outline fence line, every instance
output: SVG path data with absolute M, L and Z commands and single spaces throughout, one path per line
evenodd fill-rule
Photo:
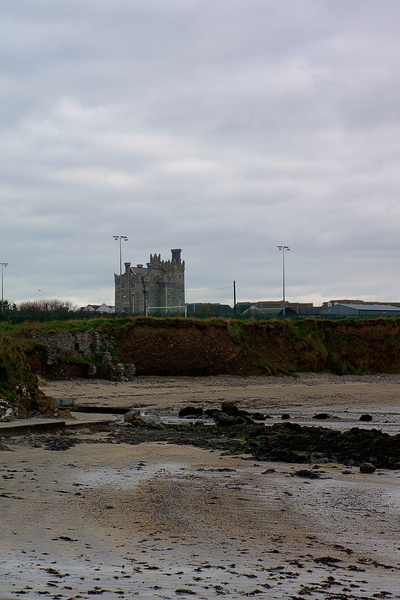
M 28 313 L 17 311 L 6 311 L 0 314 L 0 323 L 14 324 L 18 324 L 26 322 L 51 322 L 56 321 L 114 319 L 134 317 L 144 317 L 144 314 L 116 313 L 71 312 L 54 313 L 52 312 Z M 383 318 L 390 319 L 399 319 L 400 317 L 385 315 L 323 315 L 319 314 L 295 315 L 290 315 L 262 314 L 264 315 L 255 314 L 251 316 L 242 314 L 229 314 L 225 311 L 218 310 L 205 312 L 197 312 L 187 314 L 187 317 L 202 320 L 214 318 L 224 318 L 242 321 L 249 321 L 284 320 L 297 321 L 306 319 L 329 320 L 351 320 Z M 149 319 L 155 316 L 165 318 L 165 308 L 158 315 L 148 316 Z M 170 318 L 176 315 L 169 315 Z

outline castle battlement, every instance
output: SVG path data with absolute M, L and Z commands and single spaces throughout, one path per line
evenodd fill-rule
M 172 255 L 172 259 L 168 260 L 161 260 L 161 254 L 150 254 L 150 263 L 154 268 L 168 270 L 176 270 L 185 271 L 185 261 L 181 261 L 181 249 L 171 249 Z

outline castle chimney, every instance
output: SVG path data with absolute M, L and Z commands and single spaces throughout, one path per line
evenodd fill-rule
M 151 275 L 152 273 L 152 263 L 150 262 L 145 264 L 147 264 L 147 275 Z
M 124 263 L 125 267 L 125 274 L 129 274 L 130 272 L 131 263 L 130 262 L 126 262 Z
M 181 260 L 181 249 L 171 249 L 172 256 L 172 260 Z

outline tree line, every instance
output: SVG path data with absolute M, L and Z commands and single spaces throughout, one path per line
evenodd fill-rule
M 47 299 L 27 300 L 16 303 L 10 302 L 8 300 L 4 300 L 4 312 L 15 311 L 34 313 L 55 312 L 59 313 L 66 312 L 77 312 L 80 310 L 78 306 L 69 300 L 62 300 L 55 298 L 51 299 Z

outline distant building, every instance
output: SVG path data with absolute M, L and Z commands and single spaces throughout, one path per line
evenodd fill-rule
M 400 317 L 400 307 L 396 306 L 381 304 L 369 304 L 360 302 L 358 303 L 341 303 L 335 302 L 330 306 L 326 306 L 320 310 L 320 315 L 323 316 L 348 317 L 363 317 L 367 318 L 384 316 L 389 317 Z
M 367 301 L 356 299 L 358 300 L 342 299 L 336 299 L 334 300 L 326 301 L 322 303 L 322 308 L 325 308 L 340 304 L 362 305 L 385 306 L 400 307 L 400 302 L 397 301 L 393 302 L 385 301 L 387 302 L 375 301 Z
M 246 302 L 238 302 L 236 305 L 236 314 L 242 314 L 250 309 L 257 309 L 261 310 L 266 314 L 277 315 L 282 309 L 282 300 L 272 300 L 268 301 Z M 289 302 L 285 302 L 285 313 L 290 314 L 314 314 L 318 312 L 318 308 L 313 307 L 313 303 Z M 287 313 L 288 308 L 292 309 L 291 313 Z
M 334 300 L 326 301 L 322 303 L 322 308 L 326 308 L 332 306 L 332 305 L 345 304 L 357 305 L 362 304 L 367 304 L 365 301 L 357 299 L 336 299 Z M 369 304 L 378 304 L 380 303 L 373 302 Z
M 270 319 L 275 317 L 290 316 L 294 316 L 298 314 L 295 309 L 287 306 L 285 306 L 285 313 L 282 306 L 271 307 L 265 308 L 260 308 L 255 305 L 253 305 L 248 308 L 239 314 L 250 318 L 265 319 Z
M 81 308 L 81 312 L 85 312 L 106 313 L 114 313 L 115 311 L 115 307 L 113 306 L 107 305 L 104 303 L 100 305 L 93 304 L 89 304 L 86 306 Z
M 114 274 L 115 290 L 115 312 L 120 313 L 157 315 L 158 314 L 180 314 L 178 307 L 185 307 L 185 262 L 181 260 L 181 249 L 171 249 L 172 256 L 170 260 L 161 260 L 161 254 L 150 255 L 150 259 L 146 266 L 139 264 L 132 266 L 130 262 L 125 262 L 125 272 L 121 275 Z

